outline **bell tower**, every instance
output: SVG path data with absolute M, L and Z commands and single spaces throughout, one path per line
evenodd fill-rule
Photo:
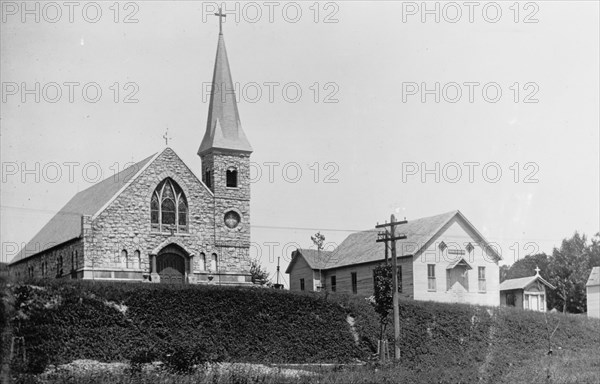
M 206 130 L 198 152 L 201 159 L 203 183 L 213 192 L 214 198 L 215 247 L 219 261 L 219 273 L 242 271 L 248 272 L 250 267 L 249 255 L 250 237 L 250 156 L 252 149 L 242 128 L 222 30 L 221 20 L 225 15 L 220 11 L 214 14 L 219 17 L 220 27 L 212 84 Z

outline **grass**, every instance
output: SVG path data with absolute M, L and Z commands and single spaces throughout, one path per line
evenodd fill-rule
M 305 384 L 318 382 L 324 384 L 408 383 L 460 383 L 454 380 L 455 375 L 447 369 L 434 370 L 427 372 L 415 372 L 402 367 L 368 365 L 357 367 L 326 369 L 312 369 L 318 376 L 287 377 L 275 374 L 261 374 L 256 372 L 238 369 L 220 373 L 197 373 L 186 375 L 173 374 L 168 372 L 120 374 L 103 373 L 74 376 L 67 373 L 54 375 L 43 381 L 48 384 L 72 382 L 84 384 L 102 383 L 123 384 L 153 384 L 157 383 L 172 384 L 227 384 L 231 383 L 242 384 L 258 383 L 267 384 Z M 483 382 L 507 384 L 565 384 L 569 383 L 588 384 L 597 384 L 600 379 L 600 351 L 596 348 L 585 348 L 577 351 L 559 351 L 551 356 L 544 356 L 537 359 L 530 359 L 527 364 L 519 367 L 511 366 L 500 380 Z M 25 383 L 39 383 L 34 377 L 24 377 L 18 382 Z

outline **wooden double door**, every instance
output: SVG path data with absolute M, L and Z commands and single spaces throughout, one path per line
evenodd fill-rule
M 183 284 L 185 281 L 185 260 L 183 256 L 175 253 L 164 253 L 157 256 L 157 271 L 160 277 L 160 282 L 170 284 Z

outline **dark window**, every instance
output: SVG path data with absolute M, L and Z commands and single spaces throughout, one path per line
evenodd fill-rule
M 206 255 L 203 253 L 200 254 L 200 258 L 199 260 L 200 264 L 199 266 L 201 271 L 205 271 L 206 269 Z
M 75 270 L 75 251 L 72 251 L 71 256 L 71 269 L 72 271 Z
M 210 267 L 211 271 L 216 272 L 218 271 L 218 258 L 216 253 L 213 253 L 211 257 L 211 263 Z
M 331 276 L 330 280 L 331 282 L 331 290 L 332 292 L 336 292 L 336 276 Z
M 137 266 L 134 265 L 134 267 L 141 268 L 141 253 L 139 250 L 135 250 L 134 253 L 134 262 L 137 263 Z
M 151 230 L 164 232 L 169 231 L 183 232 L 188 230 L 188 207 L 187 200 L 181 188 L 171 178 L 165 178 L 156 188 L 151 199 Z
M 57 277 L 59 277 L 63 275 L 63 257 L 61 253 L 58 257 L 57 262 Z
M 506 300 L 507 306 L 515 306 L 516 298 L 514 293 L 508 293 L 506 296 Z
M 304 279 L 300 279 L 300 290 L 303 291 L 305 290 L 305 281 Z
M 352 292 L 353 294 L 357 294 L 357 273 L 352 271 L 351 276 Z
M 206 186 L 210 189 L 212 189 L 212 172 L 209 170 L 205 170 L 204 177 L 204 182 Z
M 428 290 L 433 291 L 437 290 L 436 289 L 436 285 L 435 268 L 435 264 L 428 264 L 427 266 L 428 280 Z
M 237 170 L 233 169 L 231 169 L 226 171 L 226 185 L 227 187 L 236 188 L 237 186 Z

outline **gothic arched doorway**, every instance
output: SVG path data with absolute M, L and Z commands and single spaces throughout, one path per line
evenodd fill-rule
M 185 252 L 178 247 L 173 245 L 165 247 L 157 256 L 156 261 L 156 268 L 157 272 L 160 277 L 160 282 L 170 284 L 184 284 L 187 268 L 187 256 Z

